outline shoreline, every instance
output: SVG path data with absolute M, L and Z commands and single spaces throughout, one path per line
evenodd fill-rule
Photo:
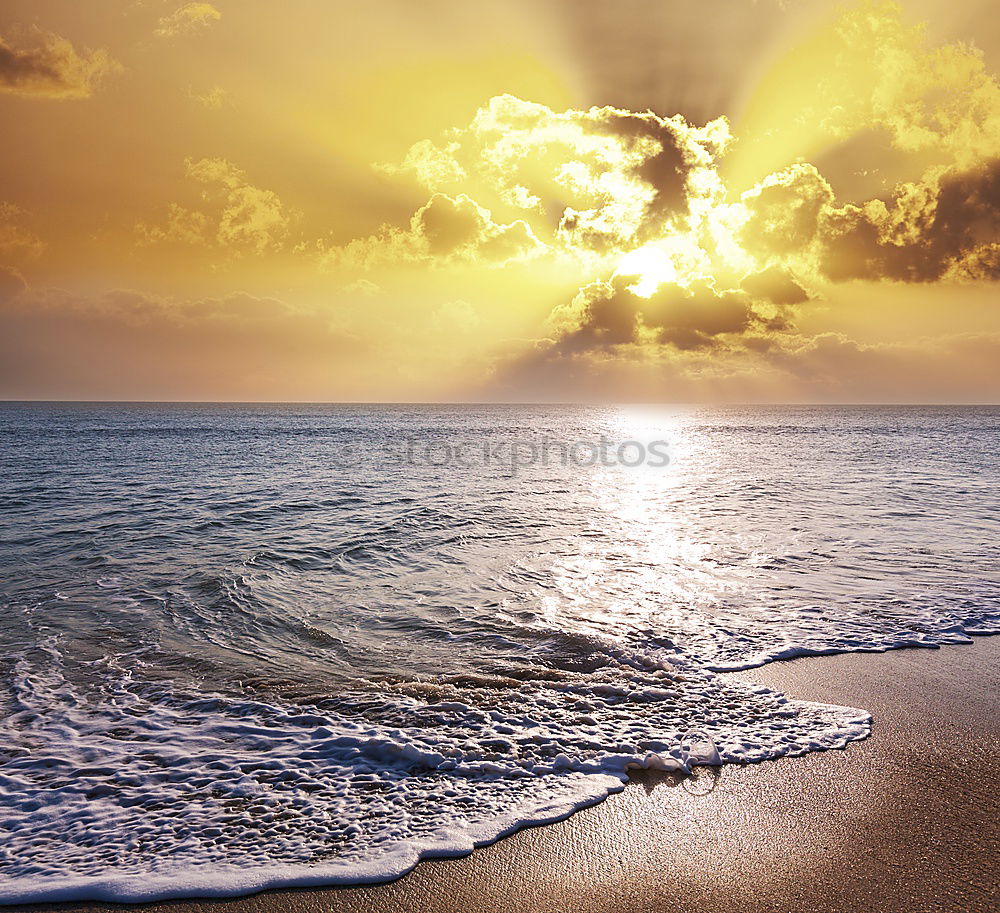
M 524 829 L 460 858 L 426 859 L 408 874 L 387 884 L 334 888 L 277 889 L 239 898 L 171 900 L 132 905 L 90 902 L 10 905 L 0 910 L 97 912 L 120 910 L 183 913 L 312 913 L 319 910 L 362 911 L 600 911 L 621 909 L 741 911 L 984 910 L 1000 908 L 1000 888 L 991 876 L 1000 839 L 1000 801 L 991 782 L 1000 743 L 994 696 L 1000 692 L 1000 636 L 981 636 L 969 644 L 796 658 L 727 674 L 776 688 L 791 698 L 864 708 L 873 714 L 872 734 L 843 748 L 753 764 L 700 769 L 690 777 L 641 771 L 619 792 L 560 821 Z

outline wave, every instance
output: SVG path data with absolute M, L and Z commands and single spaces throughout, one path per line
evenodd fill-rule
M 531 676 L 463 676 L 431 682 L 400 682 L 306 706 L 205 693 L 186 694 L 140 678 L 141 656 L 123 656 L 91 663 L 85 684 L 71 682 L 61 646 L 51 638 L 17 659 L 1 776 L 1 903 L 82 900 L 130 902 L 188 895 L 227 896 L 268 887 L 386 880 L 397 877 L 423 857 L 461 854 L 520 827 L 557 819 L 620 788 L 633 768 L 686 771 L 694 764 L 757 761 L 842 746 L 868 733 L 869 715 L 860 710 L 794 701 L 767 689 L 728 681 L 674 656 L 611 655 L 597 672 L 534 669 Z M 709 724 L 713 735 L 692 737 L 691 730 Z

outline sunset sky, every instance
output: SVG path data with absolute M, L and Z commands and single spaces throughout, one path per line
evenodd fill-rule
M 481 0 L 369 0 L 214 0 L 4 0 L 0 14 L 0 393 L 4 399 L 338 401 L 997 402 L 1000 396 L 1000 22 L 994 0 L 842 4 L 809 0 Z

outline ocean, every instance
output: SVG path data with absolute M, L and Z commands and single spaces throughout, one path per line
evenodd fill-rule
M 423 856 L 460 854 L 524 825 L 555 820 L 620 788 L 632 767 L 687 771 L 692 765 L 753 762 L 850 745 L 873 725 L 865 709 L 804 702 L 725 674 L 795 656 L 958 644 L 1000 630 L 1000 409 L 989 407 L 795 407 L 654 409 L 622 407 L 2 404 L 0 416 L 0 903 L 80 899 L 132 901 L 181 896 L 242 894 L 271 886 L 356 883 L 397 877 Z

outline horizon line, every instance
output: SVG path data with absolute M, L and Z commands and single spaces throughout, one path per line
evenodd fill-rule
M 418 401 L 390 400 L 201 400 L 165 399 L 161 400 L 131 399 L 12 399 L 0 398 L 0 405 L 141 405 L 164 406 L 437 406 L 544 406 L 567 407 L 585 406 L 622 407 L 716 408 L 727 407 L 767 407 L 776 408 L 799 407 L 910 407 L 917 408 L 940 407 L 1000 407 L 1000 401 L 942 401 L 938 402 L 898 401 L 785 401 L 677 402 L 657 401 L 615 401 L 495 400 L 424 400 Z

